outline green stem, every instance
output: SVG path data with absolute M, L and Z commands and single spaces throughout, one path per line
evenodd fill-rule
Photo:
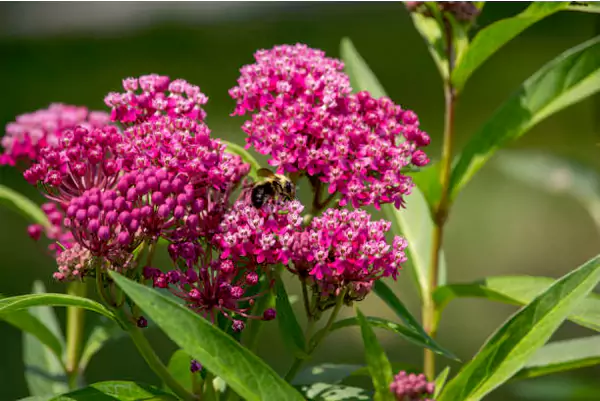
M 338 296 L 336 304 L 324 328 L 317 332 L 314 338 L 308 341 L 309 338 L 316 323 L 316 319 L 309 319 L 306 330 L 305 338 L 307 339 L 308 343 L 308 354 L 310 357 L 329 333 L 330 329 L 335 322 L 343 304 L 347 289 Z M 287 382 L 291 382 L 297 374 L 305 361 L 305 359 L 301 359 L 296 357 L 293 362 L 292 365 L 284 377 Z
M 432 295 L 438 285 L 440 254 L 443 238 L 444 228 L 451 204 L 449 189 L 452 165 L 455 108 L 457 99 L 456 92 L 449 79 L 444 83 L 445 105 L 445 111 L 443 145 L 440 163 L 440 177 L 441 193 L 440 200 L 433 210 L 434 223 L 428 281 L 429 285 L 429 293 L 424 295 L 424 301 L 422 313 L 424 328 L 432 338 L 436 335 L 439 318 Z M 429 380 L 433 380 L 435 376 L 435 354 L 429 349 L 424 350 L 424 372 Z M 449 77 L 454 67 L 454 57 L 452 31 L 448 26 L 446 32 L 446 49 L 449 62 Z
M 127 328 L 127 331 L 138 350 L 148 365 L 154 372 L 177 396 L 186 401 L 196 401 L 197 397 L 190 393 L 173 377 L 154 351 L 148 341 L 139 329 L 124 318 L 119 316 L 122 325 Z
M 77 388 L 79 373 L 79 364 L 80 360 L 84 334 L 84 323 L 85 311 L 81 308 L 71 306 L 67 308 L 67 319 L 66 370 L 68 378 L 69 388 L 73 390 Z M 68 285 L 67 294 L 85 298 L 87 290 L 86 283 L 82 282 L 73 282 Z

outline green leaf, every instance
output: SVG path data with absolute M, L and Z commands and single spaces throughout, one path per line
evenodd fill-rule
M 82 352 L 79 364 L 82 371 L 84 371 L 93 356 L 108 342 L 116 339 L 125 335 L 125 333 L 115 322 L 108 320 L 97 324 L 92 330 L 86 342 Z
M 404 336 L 411 341 L 419 345 L 430 349 L 435 352 L 452 359 L 458 360 L 456 356 L 439 345 L 428 335 L 419 323 L 411 314 L 402 302 L 382 280 L 376 280 L 373 290 L 396 314 L 406 326 L 394 325 L 401 327 L 393 329 Z M 388 326 L 393 323 L 380 319 L 373 318 L 377 320 L 385 322 L 384 326 Z M 383 327 L 379 323 L 377 327 Z
M 301 327 L 292 308 L 284 285 L 280 277 L 278 277 L 275 283 L 276 299 L 277 321 L 279 326 L 280 332 L 283 337 L 285 344 L 288 348 L 296 357 L 304 359 L 308 357 L 306 346 L 306 340 Z
M 393 374 L 391 364 L 386 356 L 382 347 L 378 341 L 369 321 L 367 320 L 358 307 L 355 307 L 356 315 L 357 320 L 360 326 L 365 352 L 365 358 L 367 362 L 375 391 L 375 395 L 374 399 L 377 401 L 394 401 L 394 397 L 390 391 L 389 386 L 393 379 Z
M 572 4 L 567 7 L 568 12 L 569 11 L 574 11 L 592 13 L 600 13 L 600 4 L 599 6 L 597 2 L 576 2 L 579 4 Z
M 454 199 L 460 190 L 495 152 L 507 143 L 521 136 L 538 123 L 547 117 L 599 91 L 600 87 L 600 36 L 599 36 L 565 52 L 547 64 L 524 82 L 517 92 L 509 98 L 469 141 L 453 167 L 450 185 L 451 194 Z M 535 4 L 545 5 L 558 4 L 540 2 Z
M 39 224 L 46 227 L 50 225 L 47 217 L 38 205 L 33 202 L 21 194 L 3 185 L 0 185 L 0 203 L 24 216 L 28 221 Z
M 433 18 L 426 16 L 421 13 L 412 12 L 410 15 L 414 25 L 417 30 L 422 36 L 443 80 L 447 81 L 449 74 L 448 60 L 445 50 L 445 37 L 442 23 L 439 17 Z M 437 6 L 428 7 L 430 12 L 439 14 Z
M 525 366 L 515 377 L 515 379 L 521 379 L 534 377 L 596 365 L 600 363 L 600 335 L 561 341 L 550 343 L 539 349 L 529 360 Z
M 175 351 L 171 357 L 167 366 L 168 370 L 171 374 L 187 391 L 191 392 L 193 391 L 192 372 L 190 371 L 191 361 L 193 358 L 187 353 L 180 349 Z M 164 385 L 165 391 L 169 388 Z
M 405 198 L 408 213 L 404 210 L 398 210 L 391 204 L 382 205 L 382 209 L 387 219 L 392 222 L 395 233 L 403 233 L 408 242 L 412 270 L 418 286 L 422 299 L 428 298 L 430 292 L 428 274 L 430 266 L 430 254 L 433 226 L 428 204 L 422 194 L 417 188 L 413 188 L 411 194 Z M 365 90 L 370 91 L 374 97 L 386 96 L 385 91 L 362 57 L 358 53 L 348 38 L 342 39 L 341 50 L 342 58 L 345 64 L 346 71 L 350 77 L 352 85 L 355 91 Z M 440 285 L 445 284 L 446 270 L 445 260 L 442 252 L 440 256 L 439 268 L 440 276 L 438 280 Z M 423 179 L 421 185 L 426 185 Z M 432 175 L 432 179 L 438 180 Z
M 89 299 L 65 294 L 56 294 L 51 293 L 47 294 L 33 294 L 17 296 L 0 299 L 0 316 L 6 314 L 36 306 L 75 306 L 96 312 L 109 318 L 113 319 L 112 312 L 99 303 Z
M 577 305 L 590 293 L 600 280 L 600 255 L 560 279 L 530 303 L 519 311 L 494 333 L 473 359 L 463 367 L 456 377 L 451 380 L 443 391 L 438 401 L 453 401 L 457 400 L 472 401 L 479 400 L 512 377 L 525 365 L 538 348 L 542 347 Z
M 473 72 L 491 56 L 503 46 L 530 26 L 543 19 L 561 10 L 566 8 L 569 2 L 557 2 L 553 3 L 545 2 L 533 2 L 528 8 L 521 13 L 513 17 L 500 20 L 483 29 L 476 35 L 461 61 L 456 67 L 451 76 L 453 84 L 458 91 L 462 90 L 468 79 Z
M 494 301 L 517 305 L 523 305 L 527 304 L 550 287 L 556 280 L 545 277 L 521 276 L 498 276 L 487 278 L 479 282 L 466 284 L 455 284 L 439 287 L 433 295 L 434 301 L 440 311 L 453 299 L 458 297 L 479 298 L 484 298 Z M 600 295 L 590 294 L 572 309 L 568 319 L 584 327 L 600 331 Z
M 226 145 L 226 151 L 233 154 L 240 156 L 243 161 L 251 166 L 251 171 L 250 169 L 249 176 L 255 180 L 257 180 L 257 172 L 261 167 L 258 161 L 245 149 L 241 146 L 229 141 L 222 139 L 219 140 Z
M 446 383 L 450 371 L 450 367 L 447 367 L 436 377 L 435 382 L 435 390 L 434 394 L 433 399 L 436 399 L 438 397 Z
M 178 400 L 174 396 L 159 389 L 149 385 L 125 381 L 107 381 L 93 384 L 87 387 L 65 394 L 52 398 L 51 401 L 142 401 L 173 401 Z
M 494 161 L 494 165 L 502 172 L 514 179 L 529 185 L 549 192 L 565 194 L 572 196 L 586 208 L 596 223 L 600 228 L 600 175 L 593 169 L 575 161 L 540 152 L 516 151 L 501 152 Z
M 366 390 L 361 388 L 336 384 L 318 383 L 305 386 L 299 386 L 299 390 L 306 396 L 308 400 L 319 401 L 351 401 L 372 400 L 372 393 Z
M 324 363 L 307 368 L 303 370 L 294 378 L 293 383 L 295 386 L 308 385 L 318 383 L 338 384 L 347 378 L 357 376 L 364 376 L 371 377 L 368 366 L 352 364 L 338 364 Z M 392 372 L 398 372 L 402 370 L 411 373 L 418 373 L 420 369 L 405 363 L 392 363 Z M 357 324 L 357 320 L 352 318 Z
M 365 318 L 370 325 L 377 328 L 388 330 L 400 335 L 411 342 L 421 347 L 430 349 L 434 352 L 454 360 L 459 360 L 456 356 L 442 347 L 429 337 L 425 337 L 410 328 L 390 321 L 382 318 L 374 317 L 369 316 Z M 335 322 L 329 330 L 332 331 L 348 327 L 359 325 L 359 321 L 354 317 L 343 319 Z
M 210 371 L 221 378 L 238 394 L 249 401 L 256 400 L 302 400 L 301 395 L 278 375 L 258 357 L 243 347 L 228 335 L 221 331 L 204 318 L 156 291 L 134 282 L 116 273 L 111 271 L 110 275 L 121 288 L 179 347 L 197 360 Z
M 370 92 L 372 97 L 377 98 L 387 96 L 382 86 L 363 58 L 357 51 L 352 42 L 349 38 L 343 38 L 341 42 L 341 47 L 340 51 L 342 59 L 345 64 L 345 72 L 349 75 L 351 84 L 355 92 L 365 90 Z
M 431 163 L 427 166 L 422 168 L 418 172 L 409 174 L 418 189 L 422 194 L 426 201 L 430 210 L 433 210 L 434 205 L 438 204 L 441 197 L 441 186 L 439 178 L 440 176 L 440 163 Z
M 49 348 L 36 337 L 24 331 L 23 336 L 23 360 L 25 368 L 25 377 L 30 394 L 34 396 L 45 396 L 51 394 L 59 394 L 68 390 L 67 378 L 65 373 L 64 366 L 61 360 L 61 354 L 56 355 L 54 351 Z M 64 348 L 64 339 L 57 319 L 53 309 L 48 306 L 39 306 L 28 311 L 34 319 L 35 319 L 49 331 L 59 343 L 61 349 Z M 32 292 L 42 295 L 45 291 L 43 283 L 39 281 L 34 282 Z M 10 314 L 21 313 L 26 311 L 17 311 Z M 1 302 L 11 298 L 4 298 Z
M 52 351 L 56 357 L 61 358 L 63 350 L 63 345 L 57 337 L 37 318 L 27 311 L 18 311 L 0 316 L 1 319 L 21 330 L 35 336 L 38 340 Z

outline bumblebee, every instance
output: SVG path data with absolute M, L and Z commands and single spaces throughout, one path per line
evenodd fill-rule
M 265 178 L 265 179 L 255 184 L 251 193 L 251 201 L 254 207 L 259 208 L 271 197 L 279 196 L 284 199 L 291 200 L 295 198 L 295 186 L 290 179 L 283 175 L 276 174 L 269 170 L 264 168 L 262 168 L 257 171 L 257 176 Z

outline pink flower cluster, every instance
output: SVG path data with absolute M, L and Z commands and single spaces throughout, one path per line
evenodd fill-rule
M 404 371 L 400 371 L 394 378 L 394 380 L 390 385 L 390 390 L 395 396 L 398 401 L 434 401 L 433 398 L 428 398 L 433 395 L 435 390 L 435 386 L 433 382 L 428 382 L 424 374 L 414 375 L 416 374 L 409 374 Z
M 206 114 L 202 107 L 207 103 L 208 99 L 198 86 L 190 84 L 182 79 L 171 80 L 168 76 L 161 76 L 154 73 L 136 78 L 128 78 L 123 80 L 123 87 L 126 92 L 122 93 L 111 92 L 105 98 L 105 104 L 112 109 L 111 120 L 127 125 L 134 124 L 154 119 L 161 116 L 178 117 L 184 117 L 194 120 L 204 121 Z
M 295 233 L 301 230 L 303 205 L 298 201 L 284 202 L 280 203 L 269 202 L 258 209 L 249 203 L 245 196 L 233 205 L 230 212 L 225 215 L 220 226 L 220 232 L 214 237 L 214 241 L 222 251 L 221 258 L 230 258 L 235 261 L 243 260 L 251 266 L 263 264 L 271 265 L 278 263 L 287 264 L 291 254 L 291 249 L 294 239 Z
M 79 125 L 89 129 L 101 127 L 109 121 L 109 115 L 103 112 L 91 111 L 84 107 L 55 103 L 44 109 L 18 116 L 15 121 L 6 125 L 6 135 L 0 140 L 0 145 L 4 148 L 4 152 L 0 155 L 0 165 L 15 165 L 19 160 L 28 163 L 37 159 L 42 148 L 57 146 L 64 130 L 74 128 Z
M 57 256 L 60 255 L 63 249 L 68 249 L 72 247 L 74 242 L 72 233 L 64 226 L 64 220 L 65 214 L 60 206 L 53 202 L 47 202 L 40 207 L 48 219 L 49 226 L 45 227 L 39 224 L 29 225 L 27 229 L 29 235 L 33 240 L 38 241 L 43 233 L 44 233 L 46 237 L 54 242 L 48 246 L 48 250 L 53 254 Z
M 403 173 L 403 169 L 413 166 L 422 167 L 430 161 L 421 149 L 429 144 L 430 137 L 419 128 L 419 122 L 415 113 L 397 106 L 388 98 L 375 99 L 366 91 L 351 96 L 347 78 L 341 71 L 342 62 L 326 58 L 323 54 L 304 47 L 280 46 L 268 51 L 262 51 L 256 54 L 257 63 L 243 68 L 238 87 L 232 89 L 231 94 L 238 102 L 236 113 L 241 114 L 245 111 L 254 111 L 251 120 L 245 122 L 242 128 L 247 135 L 248 147 L 253 146 L 259 153 L 271 156 L 268 163 L 278 167 L 279 173 L 300 171 L 329 186 L 329 194 L 340 193 L 340 206 L 350 203 L 355 207 L 393 203 L 398 209 L 403 203 L 403 196 L 409 194 L 413 185 L 412 179 Z M 318 54 L 318 57 L 291 57 L 287 54 Z M 318 90 L 307 90 L 306 81 L 315 83 Z M 274 97 L 273 93 L 279 86 L 287 89 Z M 327 90 L 329 83 L 338 91 Z M 313 76 L 313 71 L 324 72 Z
M 234 331 L 242 331 L 246 325 L 240 318 L 271 320 L 275 318 L 275 312 L 272 308 L 265 310 L 262 316 L 251 316 L 251 310 L 256 298 L 265 294 L 257 291 L 251 292 L 259 283 L 259 274 L 254 270 L 247 270 L 243 273 L 230 259 L 211 261 L 198 269 L 189 268 L 184 272 L 180 270 L 173 270 L 163 273 L 159 269 L 148 267 L 144 268 L 144 278 L 152 280 L 153 286 L 160 288 L 167 288 L 175 295 L 184 300 L 189 308 L 203 315 L 214 323 L 217 318 L 217 313 L 220 313 L 232 321 L 232 327 Z
M 39 184 L 44 190 L 49 199 L 65 204 L 86 190 L 94 188 L 101 189 L 113 187 L 123 166 L 120 160 L 115 158 L 116 147 L 123 142 L 123 137 L 114 126 L 107 125 L 101 128 L 94 128 L 89 130 L 82 126 L 62 131 L 60 140 L 56 146 L 40 149 L 38 161 L 23 173 L 25 178 L 30 184 Z
M 58 267 L 58 271 L 53 274 L 54 278 L 59 281 L 66 281 L 83 280 L 84 276 L 90 275 L 92 257 L 89 251 L 78 244 L 74 244 L 71 248 L 66 250 L 57 256 L 56 260 Z
M 321 217 L 314 218 L 305 231 L 296 235 L 291 258 L 294 264 L 290 270 L 302 277 L 310 277 L 320 295 L 324 298 L 335 297 L 344 289 L 348 290 L 348 299 L 362 299 L 369 292 L 373 282 L 378 279 L 390 276 L 395 279 L 401 268 L 401 264 L 407 260 L 404 250 L 408 244 L 402 237 L 396 236 L 391 247 L 385 240 L 385 234 L 390 228 L 391 224 L 385 220 L 371 221 L 368 213 L 363 210 L 347 211 L 349 210 L 327 209 Z

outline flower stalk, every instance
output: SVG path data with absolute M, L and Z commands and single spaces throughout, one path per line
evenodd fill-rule
M 451 204 L 450 193 L 450 185 L 454 132 L 454 123 L 457 94 L 449 78 L 444 81 L 445 112 L 443 141 L 440 165 L 440 178 L 441 194 L 439 202 L 433 208 L 434 229 L 432 235 L 431 253 L 428 282 L 429 293 L 425 294 L 422 313 L 424 329 L 432 338 L 436 336 L 439 317 L 432 296 L 438 285 L 440 258 L 440 254 L 442 246 L 444 229 Z M 446 53 L 448 61 L 449 77 L 453 71 L 455 62 L 454 45 L 452 30 L 448 21 L 444 21 L 445 25 L 446 47 Z M 435 376 L 435 355 L 430 349 L 424 349 L 424 373 L 429 380 L 433 380 Z
M 67 308 L 67 351 L 66 370 L 68 378 L 69 389 L 76 389 L 79 377 L 79 365 L 83 341 L 85 311 L 81 308 L 72 306 Z M 86 283 L 76 281 L 69 284 L 67 291 L 69 295 L 85 297 L 87 292 Z

